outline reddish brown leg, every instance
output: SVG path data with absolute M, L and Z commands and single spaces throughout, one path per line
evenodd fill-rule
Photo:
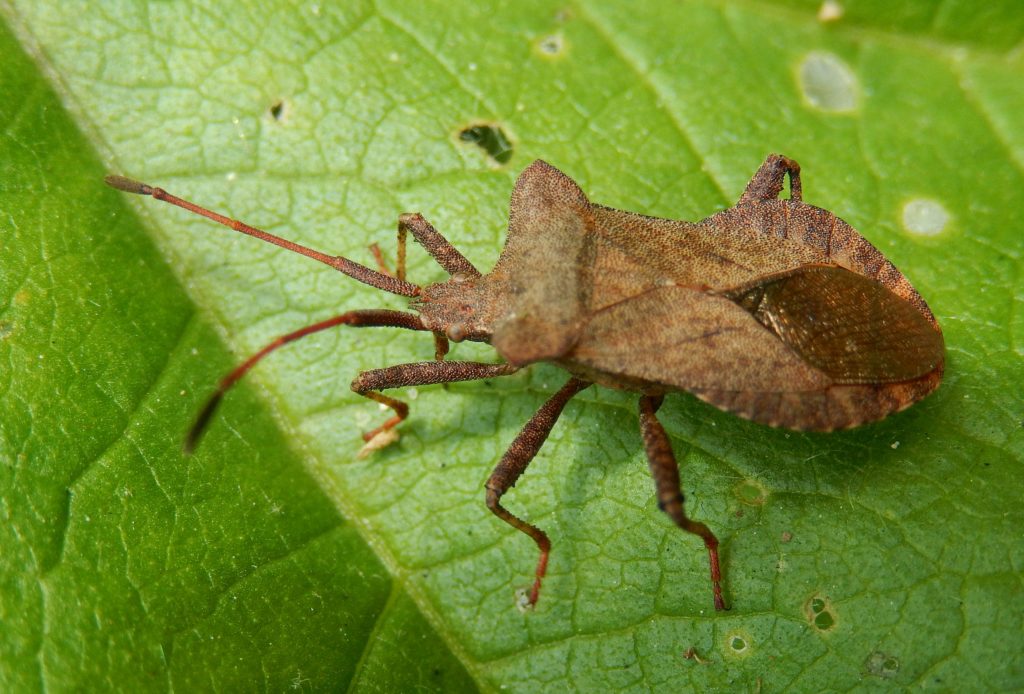
M 382 252 L 378 244 L 374 242 L 368 247 L 374 257 L 379 272 L 388 276 L 398 278 L 395 272 L 392 272 L 385 260 Z M 399 279 L 404 279 L 404 267 L 402 275 Z
M 406 233 L 411 232 L 413 236 L 450 275 L 460 274 L 470 277 L 480 277 L 480 272 L 428 222 L 419 214 L 404 214 L 399 217 L 398 234 L 398 264 L 399 272 L 398 279 L 404 280 L 405 250 Z
M 543 577 L 546 571 L 551 544 L 547 535 L 537 527 L 522 520 L 505 509 L 500 503 L 500 499 L 515 483 L 541 448 L 565 406 L 572 397 L 589 386 L 590 382 L 572 378 L 538 410 L 522 429 L 505 454 L 486 484 L 486 502 L 489 509 L 502 520 L 531 537 L 537 544 L 540 554 L 535 574 L 535 580 L 529 595 L 528 603 L 531 607 L 536 604 Z
M 743 204 L 757 201 L 777 199 L 783 189 L 786 173 L 790 178 L 790 199 L 796 201 L 802 200 L 802 189 L 799 164 L 793 160 L 778 154 L 770 154 L 748 184 L 738 203 Z
M 398 225 L 396 267 L 394 274 L 390 271 L 377 244 L 372 244 L 370 248 L 382 273 L 404 282 L 406 275 L 407 234 L 411 232 L 413 236 L 444 269 L 453 275 L 459 273 L 469 277 L 477 277 L 481 274 L 465 257 L 426 220 L 418 213 L 400 215 Z
M 396 272 L 392 272 L 385 261 L 382 251 L 377 243 L 371 244 L 369 248 L 376 261 L 379 271 L 383 274 L 403 280 L 405 279 L 406 239 L 405 228 L 400 221 L 398 243 L 397 268 Z M 448 339 L 444 333 L 434 332 L 435 352 L 435 361 L 442 361 L 449 351 L 450 347 Z M 428 224 L 429 229 L 434 229 Z
M 372 309 L 347 312 L 278 337 L 251 356 L 222 379 L 217 390 L 209 399 L 197 417 L 185 440 L 183 448 L 185 453 L 189 454 L 193 451 L 221 400 L 227 391 L 263 358 L 280 347 L 306 336 L 340 325 L 355 327 L 396 327 L 414 330 L 426 330 L 419 317 L 414 314 L 382 309 Z
M 406 228 L 402 221 L 402 217 L 399 218 L 397 237 L 396 256 L 397 270 L 401 279 L 405 278 L 406 256 Z
M 376 391 L 392 388 L 484 379 L 512 374 L 521 368 L 507 363 L 491 364 L 472 362 L 444 361 L 431 361 L 399 365 L 380 369 L 369 370 L 358 375 L 351 384 L 352 391 L 385 405 L 394 411 L 395 415 L 380 426 L 363 434 L 364 440 L 369 441 L 380 433 L 396 426 L 408 416 L 408 404 Z
M 683 506 L 685 500 L 681 490 L 678 468 L 667 434 L 655 415 L 663 400 L 662 396 L 642 396 L 640 400 L 640 425 L 651 473 L 654 480 L 659 507 L 683 530 L 701 537 L 708 551 L 715 609 L 720 611 L 726 609 L 722 594 L 718 552 L 718 540 L 708 527 L 702 523 L 691 520 L 686 516 Z
M 450 345 L 446 335 L 434 332 L 435 354 L 435 361 L 442 361 L 449 351 Z

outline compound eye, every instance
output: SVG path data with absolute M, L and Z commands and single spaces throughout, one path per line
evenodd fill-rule
M 466 338 L 467 334 L 467 330 L 465 325 L 460 323 L 455 323 L 446 328 L 446 335 L 449 340 L 453 342 L 460 342 Z

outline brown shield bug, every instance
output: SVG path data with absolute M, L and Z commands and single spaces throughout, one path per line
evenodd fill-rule
M 649 217 L 592 204 L 573 180 L 543 161 L 536 161 L 518 177 L 511 200 L 508 240 L 493 270 L 483 275 L 418 213 L 399 217 L 397 272 L 376 271 L 342 257 L 323 254 L 205 209 L 150 186 L 113 175 L 106 180 L 113 187 L 171 203 L 249 235 L 316 259 L 370 286 L 410 298 L 415 313 L 381 309 L 350 311 L 277 338 L 227 375 L 198 417 L 185 446 L 192 449 L 224 393 L 265 355 L 285 344 L 333 326 L 388 326 L 433 333 L 436 359 L 367 371 L 356 376 L 351 389 L 392 409 L 395 416 L 363 436 L 372 447 L 408 415 L 407 405 L 380 392 L 387 389 L 503 376 L 539 360 L 555 363 L 571 376 L 523 427 L 486 483 L 486 504 L 495 515 L 532 538 L 541 551 L 528 604 L 535 604 L 550 552 L 550 540 L 542 530 L 510 513 L 499 503 L 538 452 L 569 399 L 593 383 L 639 393 L 639 422 L 660 508 L 681 528 L 700 537 L 708 549 L 715 608 L 724 609 L 716 537 L 706 525 L 686 517 L 677 466 L 668 437 L 655 415 L 667 392 L 685 390 L 720 408 L 767 425 L 802 430 L 831 431 L 879 420 L 920 400 L 939 386 L 945 362 L 942 333 L 928 306 L 903 275 L 854 229 L 829 211 L 803 203 L 799 164 L 783 156 L 770 155 L 752 178 L 736 205 L 697 223 Z M 405 280 L 405 241 L 409 232 L 451 277 L 447 281 L 421 287 Z M 465 340 L 491 343 L 504 361 L 496 364 L 444 360 L 450 343 Z M 790 199 L 778 199 L 789 175 Z

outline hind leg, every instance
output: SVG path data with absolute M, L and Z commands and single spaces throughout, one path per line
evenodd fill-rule
M 642 396 L 640 400 L 640 426 L 652 476 L 655 483 L 658 505 L 678 527 L 701 538 L 708 550 L 715 610 L 726 610 L 722 594 L 718 552 L 718 540 L 705 524 L 689 519 L 684 510 L 684 497 L 681 491 L 678 466 L 666 433 L 655 414 L 662 402 L 662 396 Z
M 790 199 L 796 201 L 802 201 L 802 189 L 799 163 L 780 154 L 770 154 L 754 175 L 739 200 L 738 204 L 777 199 L 783 189 L 785 177 L 788 173 L 790 179 Z

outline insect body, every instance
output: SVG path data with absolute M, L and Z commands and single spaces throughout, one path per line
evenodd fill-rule
M 407 416 L 408 406 L 379 392 L 391 388 L 478 379 L 510 374 L 531 363 L 547 360 L 565 369 L 571 377 L 523 427 L 486 483 L 487 505 L 498 517 L 533 538 L 541 552 L 528 602 L 536 603 L 551 544 L 545 532 L 508 512 L 500 503 L 541 447 L 568 400 L 593 383 L 639 393 L 639 422 L 660 508 L 681 528 L 700 537 L 708 549 L 715 608 L 724 609 L 716 537 L 706 525 L 686 517 L 675 456 L 656 414 L 666 393 L 683 389 L 719 407 L 764 424 L 803 430 L 828 431 L 878 420 L 925 397 L 940 384 L 945 360 L 942 333 L 927 305 L 902 274 L 850 226 L 830 212 L 802 203 L 799 165 L 784 156 L 770 155 L 752 179 L 736 205 L 698 223 L 653 218 L 592 204 L 572 180 L 543 161 L 534 162 L 519 177 L 512 195 L 508 240 L 493 270 L 483 275 L 420 215 L 403 215 L 399 221 L 398 266 L 394 275 L 302 247 L 129 179 L 107 177 L 113 187 L 167 201 L 264 240 L 317 259 L 371 286 L 411 298 L 415 313 L 387 310 L 351 311 L 278 338 L 228 375 L 199 417 L 186 445 L 193 446 L 224 392 L 266 354 L 294 339 L 337 325 L 398 327 L 434 333 L 435 360 L 365 371 L 352 382 L 353 391 L 391 407 L 395 416 L 363 437 L 377 441 Z M 405 238 L 410 232 L 451 276 L 446 282 L 421 287 L 405 281 Z M 496 364 L 444 360 L 450 343 L 464 340 L 491 343 L 504 361 Z M 790 199 L 779 199 L 787 173 L 790 179 Z

